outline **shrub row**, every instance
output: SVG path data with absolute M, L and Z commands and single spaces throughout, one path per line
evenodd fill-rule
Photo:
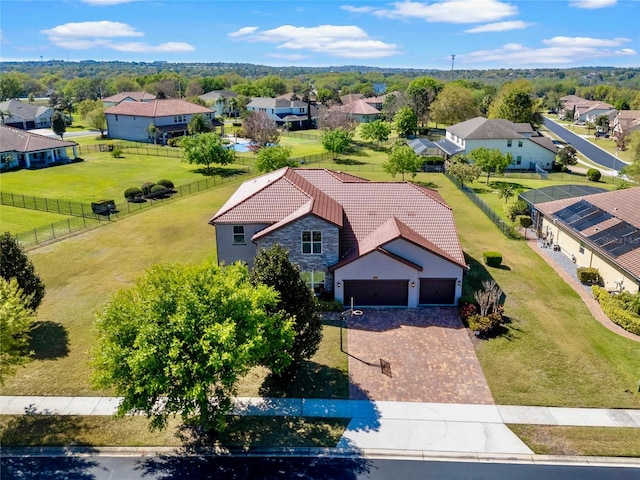
M 640 316 L 630 311 L 623 309 L 620 303 L 603 288 L 595 285 L 591 287 L 594 297 L 599 303 L 603 311 L 609 318 L 612 321 L 626 330 L 637 335 L 640 335 Z
M 155 182 L 146 182 L 140 187 L 131 187 L 126 189 L 124 193 L 125 199 L 132 202 L 143 201 L 145 197 L 149 198 L 153 198 L 170 194 L 175 193 L 174 189 L 174 185 L 172 181 L 166 179 L 162 179 Z

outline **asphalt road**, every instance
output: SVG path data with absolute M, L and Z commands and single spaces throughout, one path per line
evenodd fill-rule
M 49 457 L 27 456 L 11 458 L 3 456 L 1 462 L 0 476 L 3 480 L 31 478 L 41 480 L 102 480 L 111 479 L 126 480 L 151 479 L 158 480 L 181 479 L 255 479 L 286 480 L 298 478 L 303 479 L 379 480 L 383 479 L 404 480 L 514 480 L 563 480 L 577 478 L 584 480 L 640 480 L 640 468 L 573 465 L 542 465 L 503 463 L 373 459 L 357 458 L 297 457 L 270 458 L 266 457 L 220 457 L 174 456 L 142 458 L 123 456 L 84 456 Z
M 544 126 L 564 141 L 570 144 L 589 159 L 607 169 L 618 171 L 627 164 L 605 151 L 604 151 L 570 130 L 556 123 L 549 119 L 544 118 Z M 612 140 L 607 139 L 602 141 L 612 142 Z

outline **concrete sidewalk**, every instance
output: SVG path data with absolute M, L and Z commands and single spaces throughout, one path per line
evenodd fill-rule
M 292 416 L 323 418 L 348 418 L 350 421 L 337 447 L 344 449 L 447 452 L 497 454 L 532 454 L 531 450 L 507 427 L 506 423 L 575 426 L 622 427 L 640 428 L 640 410 L 483 405 L 479 404 L 459 404 L 309 399 L 237 398 L 232 413 L 237 415 Z M 114 397 L 0 396 L 0 413 L 4 414 L 113 415 L 121 399 Z

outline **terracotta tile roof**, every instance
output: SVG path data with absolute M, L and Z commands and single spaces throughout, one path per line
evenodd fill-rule
M 451 209 L 437 192 L 406 182 L 370 182 L 352 175 L 321 169 L 294 169 L 286 168 L 244 183 L 232 196 L 212 219 L 209 223 L 266 223 L 273 224 L 292 220 L 313 212 L 337 225 L 343 225 L 340 231 L 340 255 L 344 256 L 357 247 L 360 251 L 366 243 L 365 239 L 393 217 L 412 232 L 405 235 L 417 244 L 417 237 L 433 251 L 461 265 L 465 265 L 464 255 L 460 244 Z M 338 224 L 338 212 L 342 212 L 342 216 Z M 314 198 L 314 204 L 308 204 Z
M 102 99 L 103 102 L 115 103 L 119 103 L 128 98 L 134 101 L 139 102 L 152 100 L 156 99 L 156 95 L 142 91 L 136 91 L 132 92 L 121 92 L 111 96 Z
M 575 236 L 586 242 L 601 255 L 609 259 L 640 279 L 640 237 L 636 237 L 635 232 L 640 233 L 640 187 L 632 188 L 542 203 L 536 205 L 536 209 L 551 218 L 555 219 L 573 232 Z M 578 204 L 580 202 L 585 202 L 607 214 L 599 217 L 597 223 L 592 223 L 582 230 L 574 228 L 557 218 L 558 212 Z M 618 256 L 610 249 L 616 245 L 624 245 L 630 237 L 636 246 Z M 610 245 L 605 244 L 601 241 L 595 244 L 595 239 L 607 231 L 610 238 Z
M 23 153 L 30 152 L 34 152 L 59 148 L 75 147 L 78 143 L 71 141 L 66 141 L 37 134 L 27 131 L 4 125 L 0 125 L 0 152 L 9 152 L 13 151 Z
M 182 100 L 178 99 L 158 99 L 148 102 L 122 102 L 106 109 L 104 114 L 111 114 L 135 116 L 155 118 L 178 115 L 186 115 L 200 113 L 212 113 L 211 109 Z

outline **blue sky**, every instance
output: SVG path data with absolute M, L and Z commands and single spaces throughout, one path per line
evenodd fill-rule
M 212 1 L 146 0 L 2 0 L 0 4 L 0 61 L 41 60 L 96 60 L 198 62 L 242 62 L 280 66 L 298 65 L 305 66 L 358 65 L 439 69 L 450 70 L 453 53 L 455 69 L 525 68 L 599 66 L 640 67 L 640 0 L 440 0 L 436 1 L 320 0 L 255 1 L 239 0 Z

